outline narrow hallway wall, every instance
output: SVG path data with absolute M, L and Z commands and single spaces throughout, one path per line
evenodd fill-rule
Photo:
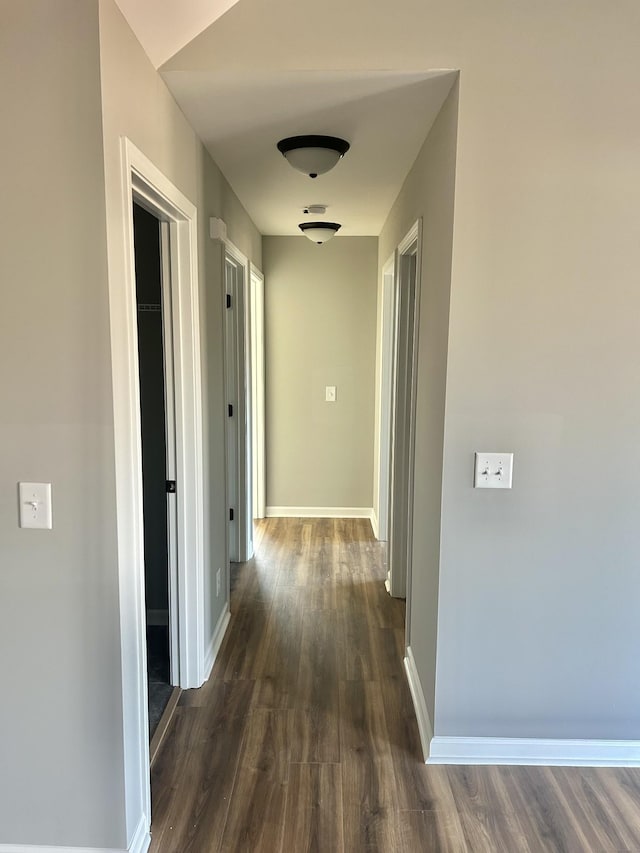
M 375 346 L 377 237 L 336 237 L 321 247 L 301 237 L 265 237 L 263 244 L 265 281 L 267 454 L 267 510 L 296 515 L 296 509 L 356 510 L 367 517 L 372 505 L 373 424 Z M 337 402 L 325 402 L 325 386 L 336 386 Z

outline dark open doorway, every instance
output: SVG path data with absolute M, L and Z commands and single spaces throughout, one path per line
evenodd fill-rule
M 171 683 L 169 616 L 169 578 L 167 504 L 167 454 L 165 360 L 163 322 L 161 235 L 160 220 L 134 202 L 134 235 L 142 452 L 143 474 L 144 547 L 149 729 L 152 738 L 173 690 Z

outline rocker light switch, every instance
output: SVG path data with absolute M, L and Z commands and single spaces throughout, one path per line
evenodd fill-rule
M 337 398 L 336 397 L 336 386 L 326 386 L 325 393 L 325 402 L 335 402 Z
M 52 529 L 51 483 L 31 483 L 21 482 L 19 486 L 19 515 L 21 528 L 29 528 Z
M 499 453 L 475 452 L 475 465 L 474 488 L 512 489 L 513 453 Z

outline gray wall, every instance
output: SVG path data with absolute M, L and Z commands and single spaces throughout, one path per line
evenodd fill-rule
M 198 206 L 200 274 L 203 308 L 206 466 L 217 473 L 207 493 L 207 641 L 224 606 L 209 575 L 226 563 L 224 529 L 224 427 L 222 386 L 221 263 L 219 249 L 208 238 L 208 216 L 223 216 L 231 238 L 260 267 L 261 243 L 259 234 L 182 115 L 111 0 L 78 0 L 1 2 L 0 6 L 0 73 L 3 109 L 2 187 L 5 199 L 0 264 L 4 285 L 0 329 L 0 370 L 3 404 L 0 410 L 0 639 L 2 666 L 11 699 L 0 709 L 0 843 L 115 848 L 126 848 L 133 827 L 125 825 L 121 670 L 115 513 L 114 448 L 107 265 L 116 282 L 121 276 L 120 136 L 126 134 Z M 23 479 L 53 483 L 53 531 L 18 530 L 17 483 Z
M 226 572 L 224 474 L 224 413 L 222 387 L 223 371 L 222 288 L 220 246 L 211 241 L 208 234 L 210 216 L 222 217 L 226 221 L 230 239 L 260 268 L 262 264 L 260 235 L 186 120 L 141 48 L 113 0 L 101 0 L 100 26 L 102 71 L 103 111 L 109 257 L 113 276 L 118 276 L 122 257 L 119 145 L 121 136 L 127 136 L 199 209 L 199 281 L 201 292 L 201 315 L 203 399 L 205 419 L 205 470 L 211 473 L 205 480 L 205 596 L 208 604 L 205 614 L 205 633 L 207 643 L 212 635 L 225 603 L 224 597 L 215 598 L 215 573 L 219 566 Z
M 640 348 L 638 272 L 640 268 L 638 150 L 640 115 L 638 104 L 640 6 L 633 0 L 619 0 L 614 8 L 601 0 L 505 5 L 502 0 L 380 4 L 351 0 L 346 16 L 343 2 L 329 0 L 312 28 L 296 0 L 242 0 L 167 65 L 174 69 L 376 69 L 454 68 L 461 71 L 446 407 L 435 729 L 438 734 L 638 738 L 640 620 L 636 617 L 640 592 L 640 478 L 640 397 L 636 390 Z M 474 450 L 515 451 L 513 491 L 474 491 L 471 486 Z M 275 40 L 287 50 L 272 51 Z
M 266 372 L 266 433 L 267 505 L 283 507 L 347 507 L 372 508 L 373 427 L 377 238 L 337 236 L 321 247 L 301 237 L 264 237 Z M 337 402 L 324 402 L 326 385 L 337 386 Z
M 2 90 L 2 189 L 0 275 L 3 285 L 0 319 L 0 650 L 5 696 L 0 708 L 0 843 L 111 847 L 124 843 L 122 734 L 110 358 L 97 3 L 85 0 L 1 2 L 0 7 L 0 86 Z M 16 484 L 19 480 L 52 482 L 53 530 L 19 530 Z
M 416 405 L 414 511 L 412 564 L 413 568 L 410 608 L 410 635 L 408 642 L 412 649 L 430 717 L 434 720 L 438 600 L 439 584 L 442 469 L 451 269 L 458 89 L 456 84 L 445 102 L 391 211 L 380 236 L 379 247 L 380 282 L 382 266 L 417 219 L 422 217 L 423 233 L 422 265 L 419 274 L 420 299 L 419 348 Z
M 262 259 L 260 236 L 219 170 L 212 161 L 141 48 L 113 0 L 100 0 L 100 29 L 102 104 L 109 269 L 112 282 L 118 282 L 123 275 L 124 258 L 121 191 L 120 145 L 122 136 L 128 137 L 197 208 L 199 227 L 199 275 L 201 318 L 204 449 L 203 470 L 211 476 L 204 476 L 205 522 L 205 647 L 209 644 L 226 603 L 225 575 L 227 564 L 225 525 L 226 518 L 224 444 L 225 414 L 223 394 L 222 275 L 221 248 L 208 237 L 209 217 L 214 216 L 225 218 L 230 239 L 260 268 Z M 222 568 L 223 583 L 220 598 L 215 595 L 215 575 L 218 568 Z M 138 807 L 132 798 L 129 803 L 130 814 L 137 815 Z

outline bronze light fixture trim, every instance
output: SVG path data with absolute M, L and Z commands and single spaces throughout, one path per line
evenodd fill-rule
M 307 222 L 299 224 L 299 228 L 306 237 L 317 244 L 321 244 L 326 242 L 334 236 L 341 227 L 340 223 L 317 221 L 315 222 Z
M 277 147 L 292 167 L 314 179 L 332 169 L 347 152 L 350 148 L 350 144 L 341 138 L 322 135 L 301 135 L 282 139 L 277 143 Z

